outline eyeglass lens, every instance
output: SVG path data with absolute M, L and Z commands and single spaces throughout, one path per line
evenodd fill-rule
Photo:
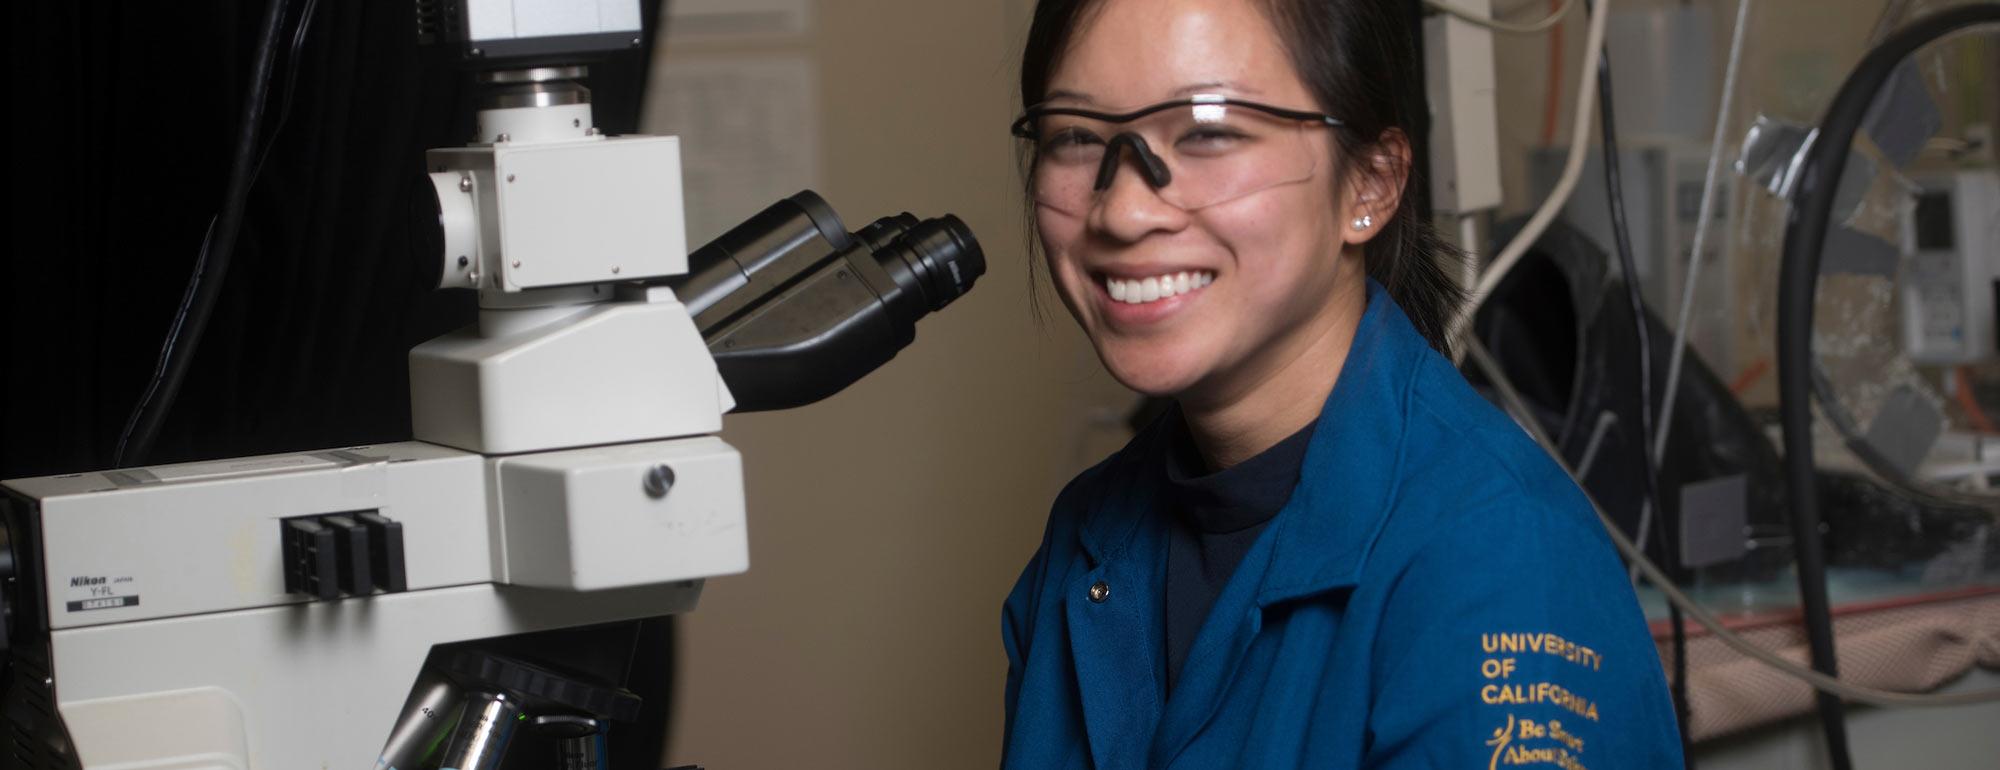
M 1313 177 L 1317 160 L 1309 145 L 1306 123 L 1227 104 L 1198 103 L 1178 106 L 1119 123 L 1067 114 L 1044 114 L 1035 119 L 1036 146 L 1032 189 L 1035 202 L 1072 215 L 1082 215 L 1106 192 L 1128 174 L 1143 181 L 1153 176 L 1138 168 L 1122 168 L 1142 161 L 1136 148 L 1118 150 L 1115 175 L 1102 190 L 1098 184 L 1108 147 L 1119 134 L 1132 133 L 1167 167 L 1166 184 L 1155 189 L 1164 201 L 1187 211 L 1235 200 L 1276 186 L 1304 181 Z

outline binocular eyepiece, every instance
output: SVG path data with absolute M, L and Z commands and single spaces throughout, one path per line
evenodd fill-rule
M 884 217 L 851 234 L 829 205 L 814 192 L 803 191 L 769 207 L 688 255 L 686 274 L 647 282 L 670 287 L 691 315 L 741 412 L 787 408 L 812 403 L 833 394 L 886 362 L 913 340 L 916 321 L 960 298 L 985 271 L 984 255 L 969 228 L 954 215 L 922 220 L 908 213 Z M 435 286 L 475 288 L 483 284 L 468 256 L 478 224 L 457 188 L 446 190 L 448 173 L 424 177 L 412 209 L 412 254 L 439 269 L 429 274 Z M 449 216 L 442 201 L 450 198 L 462 210 Z
M 691 314 L 741 412 L 795 407 L 823 399 L 877 368 L 913 340 L 916 321 L 961 297 L 985 271 L 984 255 L 968 227 L 955 216 L 921 220 L 908 213 L 882 218 L 850 234 L 829 205 L 814 192 L 804 191 L 775 204 L 689 255 L 689 273 L 659 282 L 672 288 Z

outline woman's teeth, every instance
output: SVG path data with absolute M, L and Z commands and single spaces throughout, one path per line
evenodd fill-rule
M 1191 271 L 1137 279 L 1105 278 L 1105 286 L 1112 300 L 1131 304 L 1142 304 L 1188 293 L 1211 284 L 1215 274 L 1209 271 Z

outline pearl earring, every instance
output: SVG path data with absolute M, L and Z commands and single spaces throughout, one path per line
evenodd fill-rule
M 1373 224 L 1371 216 L 1365 215 L 1353 220 L 1352 225 L 1355 230 L 1359 231 L 1368 229 Z

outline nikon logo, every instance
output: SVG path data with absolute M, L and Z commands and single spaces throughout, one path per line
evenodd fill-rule
M 70 587 L 83 587 L 101 585 L 106 583 L 106 578 L 99 576 L 95 577 L 91 576 L 72 577 Z

